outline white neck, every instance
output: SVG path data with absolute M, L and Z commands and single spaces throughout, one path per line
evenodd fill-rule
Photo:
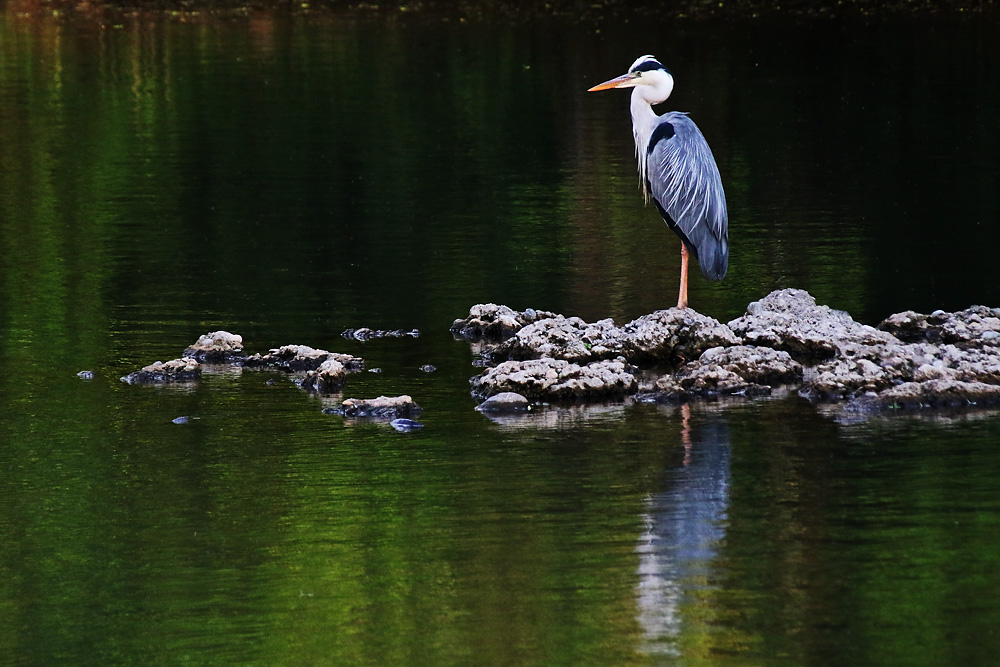
M 667 99 L 672 92 L 673 84 L 673 77 L 668 73 L 661 71 L 651 71 L 645 73 L 642 78 L 643 83 L 635 86 L 632 91 L 630 106 L 633 125 L 633 132 L 641 186 L 647 202 L 649 197 L 649 193 L 646 186 L 647 174 L 646 156 L 649 139 L 657 123 L 658 115 L 652 110 L 652 105 L 661 103 Z

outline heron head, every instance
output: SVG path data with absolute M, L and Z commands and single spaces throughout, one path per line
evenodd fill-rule
M 587 90 L 592 92 L 616 88 L 629 88 L 646 85 L 658 87 L 668 83 L 672 88 L 672 75 L 653 55 L 645 55 L 638 58 L 630 67 L 627 73 L 597 85 Z

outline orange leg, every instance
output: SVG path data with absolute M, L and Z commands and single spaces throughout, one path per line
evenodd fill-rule
M 686 309 L 688 305 L 687 289 L 688 285 L 688 277 L 689 251 L 685 244 L 681 241 L 681 271 L 679 293 L 677 307 L 679 309 Z

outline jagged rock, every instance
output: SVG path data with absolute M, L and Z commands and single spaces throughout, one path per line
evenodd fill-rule
M 524 412 L 530 409 L 530 403 L 527 398 L 520 394 L 512 392 L 503 392 L 489 397 L 482 403 L 475 408 L 477 411 L 494 414 L 503 413 L 511 413 Z
M 555 317 L 555 314 L 547 311 L 537 311 L 531 308 L 518 312 L 506 306 L 489 303 L 487 304 L 477 304 L 471 307 L 468 317 L 461 319 L 456 319 L 450 328 L 451 332 L 457 336 L 472 340 L 479 340 L 486 339 L 496 341 L 500 341 L 510 337 L 526 325 L 541 319 Z
M 616 327 L 610 318 L 590 324 L 579 318 L 559 315 L 538 321 L 524 327 L 511 338 L 500 344 L 490 353 L 493 358 L 526 359 L 554 358 L 585 364 L 594 361 L 621 356 L 630 362 L 675 362 L 688 360 L 697 356 L 704 350 L 721 345 L 734 345 L 739 342 L 731 330 L 716 320 L 689 309 L 681 310 L 675 308 L 659 311 L 639 318 L 621 327 Z
M 848 403 L 847 410 L 854 412 L 877 412 L 889 410 L 912 411 L 927 408 L 948 408 L 993 407 L 1000 406 L 1000 385 L 945 379 L 933 379 L 921 382 L 909 382 L 897 385 L 876 394 L 868 394 Z
M 201 372 L 199 362 L 192 358 L 181 358 L 163 362 L 158 361 L 120 378 L 121 381 L 130 384 L 156 384 L 189 382 L 199 379 Z
M 186 348 L 182 356 L 196 359 L 201 362 L 218 363 L 230 362 L 242 359 L 246 357 L 243 346 L 242 336 L 221 330 L 202 335 L 193 345 Z
M 771 394 L 771 385 L 784 384 L 801 380 L 803 369 L 787 352 L 752 346 L 713 347 L 703 353 L 698 360 L 688 363 L 676 374 L 664 376 L 656 380 L 651 387 L 645 388 L 639 400 L 660 402 L 698 396 L 736 395 L 758 396 Z
M 265 356 L 258 353 L 247 357 L 243 362 L 243 366 L 247 368 L 269 367 L 278 368 L 290 371 L 306 371 L 318 369 L 325 361 L 332 359 L 341 363 L 347 371 L 359 371 L 364 369 L 364 360 L 353 355 L 336 353 L 303 345 L 286 345 L 270 350 Z
M 530 398 L 576 399 L 592 397 L 625 396 L 636 391 L 637 383 L 631 367 L 620 357 L 614 360 L 604 360 L 582 366 L 562 359 L 547 358 L 519 361 L 508 361 L 488 370 L 470 380 L 473 394 L 482 397 L 486 397 L 505 392 L 515 392 Z
M 935 343 L 947 343 L 965 347 L 990 345 L 995 346 L 1000 345 L 1000 308 L 990 308 L 983 306 L 973 306 L 965 310 L 952 313 L 939 311 L 929 314 L 920 314 L 913 311 L 907 311 L 891 315 L 878 325 L 878 329 L 888 332 L 905 342 L 912 343 L 924 342 Z
M 546 357 L 586 364 L 590 361 L 613 358 L 620 353 L 620 332 L 610 318 L 589 324 L 577 317 L 557 316 L 534 322 L 523 327 L 512 337 L 497 346 L 490 355 L 496 358 L 505 358 L 517 360 L 537 359 Z
M 845 344 L 866 345 L 885 345 L 901 343 L 892 334 L 855 322 L 848 313 L 831 309 L 827 306 L 818 306 L 813 297 L 803 290 L 786 289 L 773 292 L 763 299 L 750 304 L 745 315 L 729 323 L 729 328 L 747 344 L 765 346 L 787 351 L 799 361 L 834 357 Z
M 315 370 L 308 371 L 300 386 L 305 389 L 321 392 L 328 392 L 342 387 L 348 373 L 343 364 L 335 359 L 329 357 Z
M 690 309 L 671 308 L 640 317 L 622 327 L 620 341 L 622 355 L 632 363 L 647 363 L 688 361 L 696 358 L 709 348 L 737 345 L 739 340 L 730 328 L 714 319 Z
M 349 418 L 394 419 L 415 417 L 423 411 L 408 394 L 395 397 L 380 396 L 373 399 L 363 399 L 349 398 L 343 401 L 339 407 L 323 409 L 323 413 L 336 414 Z

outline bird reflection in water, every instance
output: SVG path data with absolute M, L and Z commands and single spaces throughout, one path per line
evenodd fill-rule
M 725 536 L 725 523 L 727 518 L 731 444 L 728 420 L 723 414 L 696 414 L 692 420 L 690 404 L 680 406 L 681 425 L 680 440 L 685 453 L 678 468 L 665 470 L 662 490 L 646 499 L 646 511 L 642 514 L 643 530 L 636 548 L 639 558 L 637 595 L 638 619 L 641 624 L 646 652 L 679 655 L 678 640 L 682 630 L 683 610 L 693 595 L 711 586 L 711 574 L 721 541 Z

